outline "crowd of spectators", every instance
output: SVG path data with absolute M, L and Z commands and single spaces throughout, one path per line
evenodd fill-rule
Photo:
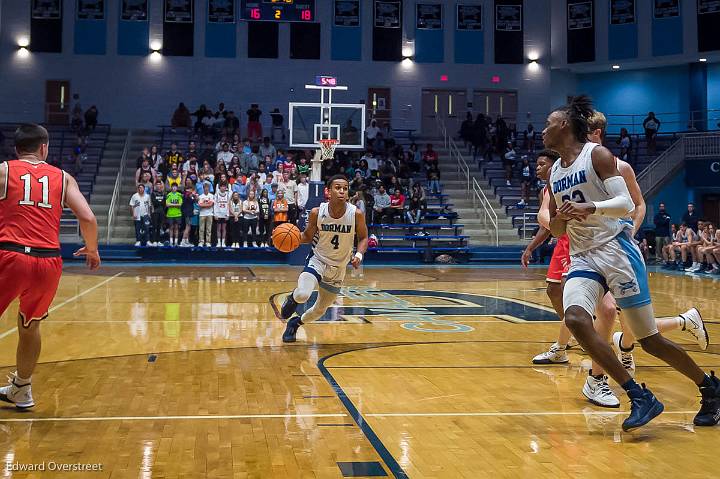
M 655 232 L 655 248 L 656 260 L 664 262 L 664 269 L 683 271 L 689 274 L 707 274 L 720 275 L 720 232 L 713 223 L 700 218 L 693 203 L 689 203 L 679 225 L 672 222 L 672 218 L 665 208 L 665 204 L 660 203 L 658 213 L 654 216 Z
M 234 110 L 226 110 L 224 102 L 220 102 L 216 110 L 209 108 L 204 104 L 192 113 L 182 101 L 173 113 L 170 123 L 172 130 L 183 129 L 188 129 L 198 136 L 215 136 L 222 133 L 230 138 L 241 133 L 241 120 Z M 258 104 L 251 104 L 249 108 L 245 113 L 247 120 L 243 125 L 246 136 L 250 141 L 260 141 L 263 137 L 263 128 L 261 120 L 263 113 L 260 109 Z M 284 125 L 284 117 L 277 107 L 270 112 L 271 128 L 268 136 L 273 141 L 284 141 L 286 137 Z

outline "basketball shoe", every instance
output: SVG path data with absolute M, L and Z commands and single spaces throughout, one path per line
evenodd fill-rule
M 285 330 L 283 334 L 282 339 L 284 343 L 290 343 L 296 341 L 296 335 L 298 330 L 300 326 L 304 324 L 299 316 L 296 316 L 288 320 Z
M 24 409 L 34 407 L 34 402 L 32 396 L 31 383 L 19 385 L 16 383 L 17 377 L 15 372 L 12 376 L 8 376 L 9 384 L 0 388 L 0 400 L 14 404 L 19 409 Z
M 701 350 L 706 350 L 709 343 L 709 336 L 699 311 L 697 308 L 693 308 L 679 315 L 679 316 L 684 319 L 683 331 L 687 331 L 692 334 Z
M 701 397 L 701 408 L 695 417 L 693 423 L 697 426 L 715 426 L 720 420 L 720 382 L 715 375 L 714 371 L 710 372 L 710 385 L 700 387 Z
M 618 358 L 631 377 L 635 378 L 635 372 L 636 368 L 632 352 L 634 348 L 634 345 L 626 350 L 621 347 L 621 343 L 623 334 L 622 332 L 617 332 L 613 334 L 613 347 L 616 353 Z
M 549 349 L 549 350 L 539 354 L 532 359 L 533 364 L 563 364 L 569 361 L 567 356 L 565 347 L 561 348 L 557 343 L 552 344 Z
M 295 300 L 293 296 L 294 292 L 287 295 L 281 307 L 280 314 L 281 319 L 289 319 L 295 312 L 297 308 L 298 304 Z
M 620 406 L 620 401 L 609 386 L 608 382 L 608 378 L 606 375 L 592 376 L 592 369 L 590 373 L 587 378 L 582 390 L 583 395 L 592 403 L 598 406 L 612 408 L 616 408 Z
M 641 388 L 637 388 L 626 391 L 631 402 L 631 409 L 630 416 L 626 418 L 622 425 L 622 429 L 626 432 L 642 426 L 646 424 L 663 412 L 664 406 L 643 383 Z

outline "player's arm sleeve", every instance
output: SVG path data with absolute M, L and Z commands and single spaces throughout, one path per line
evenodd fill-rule
M 368 246 L 368 231 L 365 216 L 363 212 L 356 208 L 355 219 L 355 228 L 358 242 L 356 251 L 364 255 L 366 253 Z
M 634 227 L 633 233 L 637 232 L 641 227 L 644 221 L 646 212 L 646 204 L 639 185 L 633 168 L 627 163 L 619 159 L 618 164 L 618 169 L 625 180 L 633 203 L 635 207 L 632 215 Z
M 305 229 L 302 233 L 301 238 L 301 244 L 311 244 L 317 232 L 317 228 L 318 208 L 313 208 L 308 216 L 307 224 Z
M 614 218 L 622 218 L 628 216 L 635 208 L 626 183 L 622 176 L 613 176 L 604 180 L 604 186 L 611 198 L 603 201 L 593 202 L 595 206 L 595 215 L 606 216 Z

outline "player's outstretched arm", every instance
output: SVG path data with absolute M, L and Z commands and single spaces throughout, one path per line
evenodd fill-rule
M 368 231 L 365 216 L 359 209 L 356 209 L 355 216 L 355 229 L 358 241 L 356 254 L 353 257 L 351 261 L 352 266 L 357 269 L 362 261 L 365 253 L 367 252 L 368 244 Z
M 531 242 L 526 248 L 523 252 L 521 256 L 521 265 L 524 267 L 528 267 L 529 262 L 533 251 L 547 240 L 551 235 L 551 231 L 540 225 L 540 228 L 535 236 Z
M 307 224 L 305 230 L 302 232 L 300 242 L 302 244 L 311 244 L 317 232 L 318 208 L 313 208 L 308 216 Z
M 74 253 L 74 256 L 86 256 L 86 264 L 92 270 L 97 269 L 100 265 L 100 259 L 98 249 L 97 221 L 85 198 L 80 191 L 76 181 L 71 175 L 65 174 L 66 182 L 65 205 L 70 208 L 79 221 L 81 234 L 85 242 L 85 246 Z

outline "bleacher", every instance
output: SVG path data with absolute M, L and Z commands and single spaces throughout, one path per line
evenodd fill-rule
M 48 161 L 58 165 L 65 171 L 73 175 L 77 181 L 80 190 L 86 199 L 90 199 L 110 132 L 110 125 L 100 123 L 88 136 L 86 152 L 88 158 L 83 162 L 80 173 L 75 171 L 75 163 L 72 157 L 73 150 L 77 143 L 77 133 L 68 126 L 62 125 L 43 125 L 48 131 L 50 137 Z M 78 222 L 69 209 L 64 209 L 61 221 L 61 234 L 78 234 Z M 15 131 L 20 124 L 14 123 L 0 123 L 0 130 L 6 138 L 6 153 L 10 159 L 15 156 L 10 151 Z

